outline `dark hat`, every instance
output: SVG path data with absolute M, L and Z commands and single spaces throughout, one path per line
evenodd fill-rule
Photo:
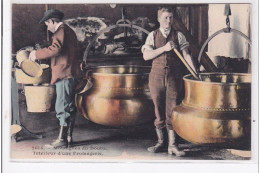
M 64 15 L 61 11 L 55 9 L 51 9 L 45 12 L 43 17 L 40 21 L 39 24 L 43 23 L 45 21 L 51 18 L 57 18 L 61 20 L 63 20 L 61 19 L 65 16 Z

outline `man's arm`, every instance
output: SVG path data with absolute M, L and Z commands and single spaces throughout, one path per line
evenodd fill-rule
M 160 48 L 152 50 L 146 49 L 144 50 L 143 55 L 144 60 L 148 61 L 146 60 L 151 60 L 155 58 L 165 52 L 165 48 L 164 47 L 160 47 Z
M 54 37 L 53 35 L 52 45 L 49 46 L 49 47 L 37 50 L 36 53 L 36 59 L 46 59 L 59 55 L 61 51 L 62 45 L 63 47 L 64 37 L 64 29 L 60 29 L 60 30 L 55 33 Z
M 195 73 L 196 71 L 196 69 L 194 63 L 193 63 L 191 55 L 190 55 L 188 50 L 189 44 L 186 39 L 184 35 L 182 34 L 184 33 L 178 32 L 177 31 L 179 44 L 180 45 L 180 49 L 182 52 L 182 54 L 187 63 L 188 63 Z
M 189 53 L 187 48 L 186 48 L 182 50 L 182 53 L 184 58 L 191 67 L 192 68 L 195 73 L 196 71 L 196 69 L 194 63 L 193 63 L 191 55 Z
M 151 60 L 155 58 L 165 52 L 171 51 L 172 49 L 176 47 L 176 46 L 173 41 L 171 41 L 169 42 L 162 47 L 155 49 L 144 49 L 143 56 L 144 60 Z
M 52 43 L 49 47 L 41 49 L 35 50 L 37 51 L 32 51 L 29 56 L 29 59 L 34 61 L 36 59 L 46 59 L 59 55 L 60 52 L 63 45 L 64 37 L 64 29 L 61 29 L 57 31 L 53 37 Z

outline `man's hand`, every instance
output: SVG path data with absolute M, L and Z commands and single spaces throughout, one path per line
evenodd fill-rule
M 177 47 L 177 46 L 173 41 L 169 41 L 166 45 L 165 43 L 164 50 L 166 52 L 167 52 L 173 49 L 176 49 Z
M 36 57 L 36 51 L 34 50 L 32 51 L 31 51 L 29 56 L 29 60 L 34 61 L 35 61 Z

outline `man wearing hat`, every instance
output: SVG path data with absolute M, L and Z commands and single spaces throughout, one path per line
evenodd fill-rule
M 161 27 L 156 30 L 151 32 L 147 37 L 145 45 L 142 47 L 143 57 L 146 60 L 152 60 L 152 66 L 151 71 L 149 75 L 149 86 L 152 99 L 154 104 L 156 117 L 154 123 L 158 140 L 157 144 L 153 146 L 148 148 L 148 152 L 160 152 L 168 147 L 168 154 L 174 154 L 177 156 L 184 156 L 186 152 L 179 150 L 177 141 L 176 140 L 176 133 L 173 128 L 171 121 L 171 117 L 173 109 L 178 102 L 182 87 L 182 72 L 184 67 L 178 56 L 174 53 L 173 49 L 176 49 L 183 53 L 183 56 L 192 67 L 194 71 L 195 69 L 190 55 L 188 52 L 188 48 L 189 44 L 186 40 L 185 36 L 179 31 L 177 31 L 172 28 L 173 20 L 173 13 L 171 9 L 167 7 L 163 7 L 158 9 L 158 21 Z M 167 131 L 168 133 L 168 142 L 167 139 Z
M 77 79 L 80 75 L 80 64 L 82 61 L 79 55 L 78 41 L 75 32 L 68 26 L 62 22 L 64 14 L 60 11 L 55 9 L 50 9 L 44 13 L 43 17 L 39 23 L 44 23 L 47 27 L 48 31 L 53 33 L 51 46 L 45 48 L 39 49 L 30 53 L 29 58 L 32 61 L 44 59 L 51 59 L 51 65 L 52 73 L 51 84 L 55 84 L 56 88 L 56 102 L 55 104 L 56 116 L 59 120 L 60 126 L 60 131 L 58 137 L 55 141 L 50 144 L 46 145 L 47 148 L 52 148 L 64 146 L 70 146 L 72 142 L 72 133 L 74 125 L 76 112 L 75 101 L 75 90 L 77 82 Z

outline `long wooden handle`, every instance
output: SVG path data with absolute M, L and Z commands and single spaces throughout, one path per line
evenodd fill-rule
M 173 49 L 176 54 L 186 67 L 193 76 L 195 79 L 200 80 L 200 79 L 196 72 L 194 72 L 194 71 L 183 57 L 177 49 Z

